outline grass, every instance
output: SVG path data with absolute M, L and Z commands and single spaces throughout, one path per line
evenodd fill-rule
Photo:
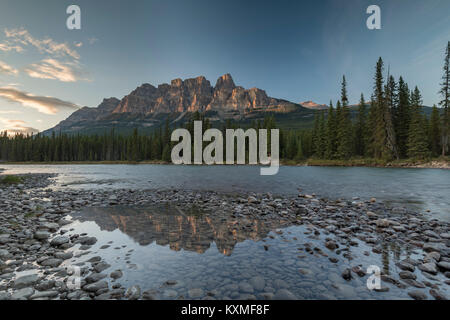
M 15 184 L 19 184 L 23 182 L 23 178 L 18 176 L 11 175 L 7 175 L 3 177 L 0 177 L 0 184 L 8 184 L 10 185 Z

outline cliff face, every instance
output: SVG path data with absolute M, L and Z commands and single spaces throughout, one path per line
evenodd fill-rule
M 268 97 L 265 91 L 255 88 L 247 90 L 242 87 L 236 86 L 230 74 L 225 74 L 217 80 L 215 87 L 212 87 L 209 81 L 205 77 L 201 76 L 196 78 L 183 80 L 179 79 L 172 80 L 170 85 L 166 84 L 159 85 L 157 88 L 149 84 L 145 84 L 135 90 L 123 99 L 112 113 L 126 113 L 146 115 L 156 113 L 191 112 L 208 110 L 229 111 L 238 111 L 243 114 L 246 110 L 269 108 L 278 105 L 288 104 L 288 102 Z
M 181 120 L 187 112 L 215 111 L 214 120 L 253 118 L 261 112 L 271 112 L 286 113 L 298 110 L 300 106 L 284 100 L 268 97 L 265 91 L 257 88 L 246 89 L 240 86 L 236 86 L 230 74 L 226 74 L 218 78 L 214 87 L 204 76 L 185 80 L 179 79 L 172 80 L 170 84 L 161 84 L 156 87 L 150 84 L 143 84 L 127 95 L 121 100 L 114 98 L 104 99 L 102 103 L 96 108 L 85 107 L 77 111 L 53 128 L 43 131 L 47 134 L 53 132 L 77 132 L 89 130 L 94 130 L 102 131 L 120 127 L 137 127 L 142 126 L 149 127 L 154 125 L 164 118 L 164 114 L 179 114 L 176 121 Z M 158 117 L 161 113 L 163 117 Z
M 65 129 L 69 128 L 73 129 L 73 126 L 78 123 L 86 122 L 90 122 L 99 120 L 105 117 L 105 115 L 110 115 L 119 104 L 120 100 L 113 98 L 104 99 L 102 103 L 96 108 L 84 107 L 71 114 L 67 119 L 62 121 L 56 126 L 52 130 L 56 132 L 61 131 L 65 131 Z

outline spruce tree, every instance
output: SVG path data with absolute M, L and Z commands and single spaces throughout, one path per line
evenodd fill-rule
M 444 73 L 442 77 L 441 90 L 438 92 L 442 95 L 442 100 L 438 103 L 443 109 L 441 133 L 442 156 L 445 156 L 448 151 L 450 142 L 450 41 L 448 41 L 445 56 L 443 69 Z
M 356 121 L 355 126 L 355 153 L 359 156 L 364 156 L 366 153 L 366 121 L 367 123 L 366 116 L 366 107 L 364 97 L 361 92 L 360 102 L 358 108 L 358 112 Z
M 408 147 L 408 157 L 416 159 L 424 159 L 429 156 L 427 136 L 425 119 L 422 112 L 422 100 L 421 95 L 419 90 L 416 85 L 414 90 L 411 94 L 411 98 L 412 116 L 409 131 L 407 147 Z
M 352 153 L 352 124 L 350 116 L 350 112 L 348 104 L 347 85 L 345 76 L 343 76 L 341 87 L 341 96 L 342 108 L 338 122 L 337 131 L 338 143 L 337 150 L 338 158 L 347 159 L 351 157 Z
M 327 159 L 332 159 L 334 156 L 336 150 L 335 145 L 336 147 L 336 121 L 335 114 L 332 101 L 330 101 L 327 118 L 326 125 L 326 133 L 325 152 L 324 157 Z
M 432 111 L 430 119 L 430 123 L 429 128 L 430 126 L 429 135 L 429 141 L 430 149 L 432 153 L 433 156 L 438 156 L 441 151 L 440 143 L 441 135 L 440 116 L 439 109 L 434 104 Z

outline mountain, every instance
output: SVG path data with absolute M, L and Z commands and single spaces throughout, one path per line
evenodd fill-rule
M 312 101 L 304 101 L 306 102 L 301 102 L 300 105 L 306 108 L 314 110 L 323 110 L 328 109 L 329 106 L 324 104 L 318 104 Z
M 285 100 L 269 97 L 264 90 L 256 88 L 246 89 L 240 86 L 236 86 L 230 74 L 226 74 L 218 78 L 213 88 L 210 83 L 204 76 L 184 80 L 180 79 L 173 79 L 170 84 L 161 84 L 156 87 L 150 84 L 143 84 L 120 100 L 113 98 L 106 99 L 96 108 L 85 107 L 77 111 L 56 126 L 44 132 L 48 134 L 52 132 L 76 132 L 99 131 L 114 127 L 119 128 L 148 128 L 153 127 L 168 118 L 173 122 L 182 121 L 187 114 L 195 112 L 206 112 L 212 121 L 222 121 L 226 119 L 243 120 L 260 118 L 267 113 L 275 113 L 279 114 L 306 111 L 302 106 Z

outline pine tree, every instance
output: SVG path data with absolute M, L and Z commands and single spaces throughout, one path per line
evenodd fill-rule
M 367 132 L 366 128 L 367 124 L 366 115 L 366 107 L 364 97 L 362 93 L 361 94 L 360 102 L 358 108 L 358 112 L 355 127 L 355 153 L 359 156 L 364 156 L 366 153 L 366 132 Z
M 397 107 L 394 114 L 394 125 L 397 141 L 399 157 L 403 158 L 407 157 L 407 142 L 409 130 L 409 126 L 411 119 L 410 100 L 409 89 L 407 84 L 401 76 L 398 83 L 397 100 Z
M 441 136 L 440 116 L 439 109 L 434 104 L 430 119 L 430 123 L 429 140 L 430 149 L 432 153 L 433 156 L 438 156 L 441 150 L 440 142 Z
M 350 113 L 348 105 L 347 86 L 345 76 L 343 76 L 341 87 L 341 96 L 342 108 L 340 112 L 338 117 L 337 132 L 337 138 L 338 142 L 337 149 L 337 157 L 341 159 L 347 159 L 351 157 L 352 153 L 352 125 L 350 117 Z
M 414 90 L 411 94 L 412 115 L 407 144 L 408 148 L 408 156 L 411 158 L 420 159 L 424 159 L 429 156 L 427 136 L 425 121 L 425 119 L 422 113 L 422 100 L 421 95 L 419 90 L 416 86 Z
M 450 143 L 450 40 L 447 44 L 446 52 L 443 69 L 444 73 L 442 77 L 441 89 L 439 93 L 442 95 L 442 100 L 438 103 L 443 109 L 441 133 L 442 156 L 445 156 L 448 151 Z
M 326 133 L 325 152 L 324 157 L 327 159 L 331 159 L 333 158 L 336 151 L 336 119 L 332 101 L 330 101 L 330 105 L 328 111 L 327 119 L 326 124 L 326 128 L 325 135 Z
M 376 69 L 374 90 L 375 122 L 373 144 L 375 158 L 379 158 L 389 160 L 398 155 L 397 154 L 391 111 L 388 105 L 383 86 L 383 62 L 381 56 L 377 62 Z

